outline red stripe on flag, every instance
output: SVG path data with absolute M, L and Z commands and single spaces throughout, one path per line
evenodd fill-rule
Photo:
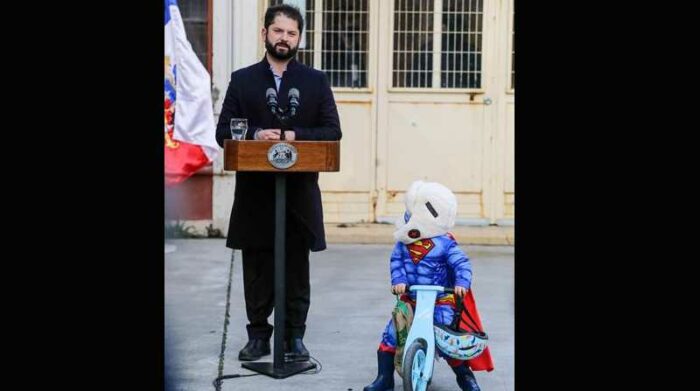
M 164 146 L 165 150 L 164 152 L 165 184 L 168 186 L 172 186 L 182 182 L 208 163 L 208 158 L 201 146 L 178 141 L 176 147 Z

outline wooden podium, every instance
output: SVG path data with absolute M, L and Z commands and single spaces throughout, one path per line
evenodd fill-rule
M 247 140 L 241 141 L 226 139 L 224 146 L 224 170 L 237 171 L 275 172 L 275 231 L 274 254 L 275 269 L 274 348 L 273 362 L 243 362 L 242 367 L 274 378 L 281 379 L 315 368 L 315 364 L 308 361 L 302 362 L 285 362 L 283 344 L 284 340 L 286 311 L 285 268 L 286 263 L 285 258 L 286 186 L 286 172 L 339 172 L 340 146 L 339 141 L 275 141 Z

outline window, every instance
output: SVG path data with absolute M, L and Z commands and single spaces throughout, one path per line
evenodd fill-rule
M 315 9 L 316 0 L 306 0 L 305 7 L 305 29 L 304 33 L 305 47 L 300 49 L 297 56 L 298 60 L 308 66 L 323 70 L 328 76 L 331 86 L 336 87 L 367 88 L 368 84 L 369 10 L 368 0 L 326 0 L 318 1 L 321 5 L 319 12 Z M 282 4 L 283 0 L 270 0 L 269 5 Z
M 178 0 L 178 4 L 185 28 L 188 40 L 192 46 L 194 51 L 204 66 L 208 69 L 211 75 L 211 39 L 210 22 L 211 18 L 210 14 L 211 0 Z
M 433 0 L 395 0 L 393 41 L 393 87 L 432 87 L 433 71 L 433 35 L 434 25 L 433 10 L 434 4 Z
M 393 55 L 393 87 L 412 88 L 447 88 L 476 89 L 481 88 L 482 38 L 483 22 L 483 0 L 394 0 Z M 437 19 L 435 13 L 439 6 L 440 13 Z

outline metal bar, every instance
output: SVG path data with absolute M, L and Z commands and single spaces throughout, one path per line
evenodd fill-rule
M 433 27 L 433 61 L 432 88 L 440 88 L 441 70 L 441 58 L 442 50 L 441 46 L 442 38 L 441 36 L 442 32 L 442 0 L 435 0 L 434 4 Z
M 417 38 L 416 40 L 419 41 L 419 52 L 417 56 L 417 65 L 418 83 L 418 87 L 423 87 L 423 67 L 422 54 L 425 50 L 421 50 L 420 42 L 422 41 L 423 31 L 422 21 L 423 21 L 423 0 L 419 0 L 419 4 Z
M 474 33 L 475 49 L 475 59 L 476 61 L 476 56 L 482 52 L 483 28 L 483 5 L 480 0 L 476 0 L 476 28 Z M 482 80 L 481 79 L 480 75 L 482 71 L 482 67 L 480 63 L 477 71 L 476 67 L 473 72 L 475 83 L 477 79 L 477 75 L 479 75 L 478 80 Z M 472 88 L 480 88 L 481 86 L 476 86 L 476 85 Z M 483 60 L 483 55 L 478 57 Z M 480 10 L 482 12 L 477 12 Z
M 460 50 L 459 57 L 460 62 L 459 71 L 459 81 L 458 88 L 464 88 L 464 80 L 465 76 L 464 71 L 464 53 L 461 53 L 465 47 L 464 43 L 465 37 L 465 33 L 464 29 L 465 25 L 465 19 L 470 17 L 469 11 L 465 12 L 463 11 L 461 15 L 460 26 L 460 32 L 459 37 L 460 41 L 460 45 L 458 46 Z M 469 46 L 469 36 L 471 33 L 471 25 L 467 21 L 467 30 L 466 34 L 467 44 L 467 50 Z M 470 70 L 470 55 L 468 49 L 466 54 L 467 60 L 467 74 Z M 459 0 L 464 3 L 466 0 Z M 467 85 L 468 83 L 468 76 L 467 78 Z M 457 56 L 456 52 L 454 55 Z M 465 8 L 463 3 L 463 8 Z
M 454 79 L 454 75 L 449 65 L 454 63 L 454 50 L 456 39 L 455 33 L 456 29 L 456 21 L 457 13 L 456 11 L 457 5 L 460 0 L 455 0 L 455 10 L 452 9 L 452 0 L 448 0 L 446 10 L 442 11 L 446 13 L 448 23 L 447 24 L 447 31 L 442 31 L 447 41 L 446 48 L 447 46 L 446 58 L 448 62 L 445 71 L 441 69 L 440 71 L 446 79 L 446 87 L 452 87 Z M 450 26 L 450 21 L 452 21 L 452 26 Z M 453 61 L 449 62 L 451 58 Z
M 355 20 L 357 28 L 354 36 L 356 40 L 356 46 L 358 53 L 353 57 L 356 67 L 355 75 L 357 83 L 353 82 L 352 87 L 362 87 L 362 74 L 364 69 L 363 64 L 364 38 L 365 34 L 365 30 L 363 26 L 363 21 L 365 9 L 364 0 L 358 0 L 357 8 L 361 11 L 355 15 Z M 354 79 L 351 76 L 351 81 Z
M 339 35 L 335 29 L 339 28 L 336 20 L 337 14 L 333 12 L 336 8 L 336 0 L 331 0 L 330 6 L 323 11 L 326 12 L 328 25 L 326 28 L 326 32 L 333 43 L 333 49 L 327 57 L 324 54 L 324 58 L 330 58 L 332 63 L 327 65 L 331 75 L 331 84 L 338 87 L 337 79 L 338 75 L 337 71 L 340 58 L 337 50 L 340 46 L 340 42 Z M 324 50 L 328 52 L 329 47 Z
M 285 255 L 286 197 L 286 177 L 284 173 L 277 173 L 275 177 L 276 204 L 275 205 L 275 246 L 274 250 L 275 260 L 275 298 L 274 321 L 274 354 L 273 367 L 280 370 L 284 365 L 284 350 L 283 345 L 285 330 L 285 319 L 286 313 L 285 302 L 286 298 L 285 283 Z
M 412 9 L 410 31 L 411 29 L 411 50 L 415 52 L 410 56 L 411 62 L 410 85 L 411 87 L 415 87 L 414 77 L 416 72 L 416 66 L 415 62 L 416 54 L 415 56 L 416 50 L 416 41 L 415 36 L 416 24 L 416 17 L 419 16 L 416 12 L 416 0 L 413 0 Z
M 399 48 L 405 51 L 401 54 L 403 62 L 403 70 L 402 74 L 403 76 L 403 80 L 402 87 L 408 87 L 407 82 L 407 53 L 405 52 L 407 48 L 407 32 L 401 33 L 403 36 L 403 45 Z M 399 27 L 403 27 L 405 31 L 409 31 L 406 25 L 407 15 L 404 10 L 407 8 L 407 1 L 409 0 L 404 0 L 403 6 L 400 9 L 402 25 Z
M 317 69 L 323 69 L 322 58 L 322 53 L 323 45 L 322 34 L 324 26 L 323 25 L 323 0 L 315 0 L 314 7 L 314 25 L 315 23 L 313 50 L 313 67 Z

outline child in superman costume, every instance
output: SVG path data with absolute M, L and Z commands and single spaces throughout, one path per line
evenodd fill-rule
M 452 192 L 444 186 L 437 183 L 418 181 L 412 183 L 405 196 L 406 211 L 403 218 L 398 222 L 394 237 L 397 241 L 391 255 L 390 265 L 392 292 L 401 295 L 399 299 L 415 308 L 416 293 L 407 291 L 410 285 L 438 285 L 448 288 L 454 288 L 456 294 L 462 298 L 463 305 L 471 315 L 478 329 L 483 330 L 470 287 L 472 276 L 471 264 L 468 257 L 459 247 L 455 239 L 448 231 L 454 226 L 457 206 L 456 198 Z M 390 320 L 384 330 L 377 354 L 378 360 L 378 374 L 374 382 L 364 388 L 364 391 L 382 391 L 393 390 L 394 384 L 393 374 L 395 357 L 397 346 L 397 334 L 394 322 Z M 461 390 L 476 391 L 481 390 L 472 371 L 491 371 L 494 367 L 489 349 L 487 346 L 483 353 L 473 359 L 462 361 L 448 357 L 437 348 L 438 355 L 444 358 L 455 373 L 457 383 Z M 434 314 L 434 325 L 451 325 L 455 314 L 455 299 L 453 295 L 440 292 L 436 299 Z

